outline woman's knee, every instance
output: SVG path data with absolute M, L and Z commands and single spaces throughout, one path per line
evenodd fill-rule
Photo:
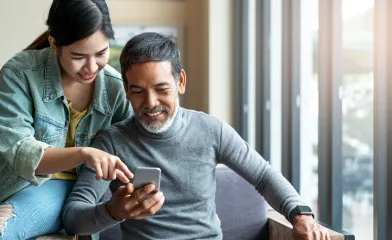
M 0 204 L 0 239 L 6 239 L 6 229 L 8 221 L 13 217 L 17 216 L 15 215 L 13 206 L 11 204 L 3 203 L 5 204 Z

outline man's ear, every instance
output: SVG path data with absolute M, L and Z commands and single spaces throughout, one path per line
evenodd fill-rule
M 59 50 L 56 45 L 56 41 L 53 37 L 49 35 L 48 40 L 51 48 L 57 56 L 58 55 L 59 55 L 58 49 Z
M 184 70 L 182 68 L 177 84 L 178 93 L 180 94 L 184 94 L 185 93 L 186 83 L 186 74 Z

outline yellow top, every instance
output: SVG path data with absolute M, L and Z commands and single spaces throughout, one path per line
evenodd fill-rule
M 66 143 L 66 147 L 74 147 L 75 145 L 75 137 L 76 129 L 80 121 L 86 113 L 87 109 L 82 112 L 78 112 L 78 111 L 72 108 L 72 102 L 68 99 L 70 114 L 70 119 L 69 128 L 67 134 Z M 75 168 L 72 169 L 52 174 L 51 179 L 66 180 L 76 180 L 77 177 Z

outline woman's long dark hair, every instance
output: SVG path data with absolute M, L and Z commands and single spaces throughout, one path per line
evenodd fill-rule
M 83 39 L 91 35 L 98 30 L 102 31 L 107 38 L 114 39 L 114 33 L 112 27 L 108 8 L 104 0 L 54 0 L 50 8 L 46 24 L 49 29 L 42 34 L 24 50 L 40 49 L 49 47 L 48 35 L 52 36 L 56 41 L 56 46 L 66 46 Z

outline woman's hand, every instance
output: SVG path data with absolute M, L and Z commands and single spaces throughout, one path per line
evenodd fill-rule
M 130 219 L 140 219 L 149 216 L 153 215 L 162 207 L 164 200 L 163 193 L 159 191 L 153 194 L 149 197 L 146 197 L 146 195 L 151 193 L 155 190 L 155 186 L 152 184 L 147 185 L 137 190 L 134 190 L 133 184 L 130 183 L 125 186 L 119 187 L 110 200 L 107 202 L 106 207 L 109 213 L 115 220 Z
M 85 147 L 81 149 L 82 154 L 82 158 L 84 161 L 84 163 L 96 170 L 96 179 L 99 180 L 101 179 L 106 180 L 114 180 L 117 178 L 125 183 L 129 183 L 129 178 L 133 178 L 133 175 L 125 164 L 116 156 L 107 153 L 101 150 L 95 148 L 89 147 Z

